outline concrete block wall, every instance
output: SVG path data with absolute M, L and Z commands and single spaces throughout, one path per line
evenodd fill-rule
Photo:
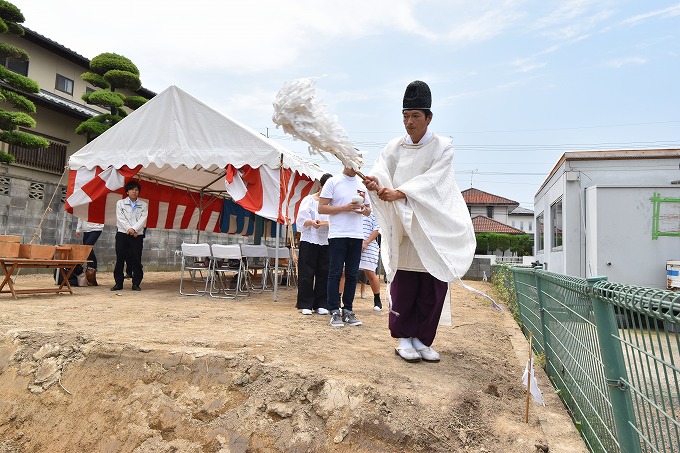
M 491 269 L 492 261 L 494 261 L 491 257 L 483 256 L 475 256 L 469 270 L 464 276 L 463 278 L 469 280 L 483 280 L 485 276 L 487 280 L 491 280 Z
M 63 243 L 81 243 L 82 239 L 74 237 L 78 218 L 65 212 L 61 197 L 63 185 L 37 181 L 40 185 L 36 186 L 34 181 L 15 176 L 0 176 L 0 235 L 20 235 L 23 244 L 31 242 L 35 232 L 40 231 L 33 243 L 40 244 L 57 245 Z M 148 229 L 146 233 L 142 258 L 144 269 L 150 271 L 167 271 L 180 269 L 180 251 L 182 242 L 197 243 L 197 230 L 172 230 Z M 112 272 L 115 262 L 115 241 L 116 227 L 112 225 L 105 225 L 102 235 L 94 246 L 98 261 L 99 272 Z M 218 233 L 199 232 L 198 237 L 199 242 L 228 244 L 233 243 L 252 243 L 254 238 Z M 274 246 L 274 239 L 267 239 L 264 243 Z

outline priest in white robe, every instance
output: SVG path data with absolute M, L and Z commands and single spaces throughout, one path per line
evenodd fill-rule
M 381 256 L 390 284 L 391 309 L 389 316 L 389 327 L 392 337 L 400 340 L 394 352 L 408 362 L 439 362 L 440 356 L 432 347 L 450 281 L 460 280 L 472 263 L 476 246 L 475 236 L 469 212 L 455 180 L 453 162 L 454 150 L 450 139 L 438 136 L 428 128 L 433 117 L 431 109 L 432 98 L 428 85 L 421 81 L 415 81 L 408 85 L 404 96 L 402 113 L 406 134 L 389 142 L 365 179 L 365 185 L 370 191 L 374 212 L 382 231 Z

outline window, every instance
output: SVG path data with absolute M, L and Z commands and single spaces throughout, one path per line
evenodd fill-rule
M 9 70 L 16 73 L 24 76 L 28 76 L 28 61 L 23 61 L 9 57 L 4 60 L 3 65 Z
M 55 89 L 60 91 L 65 92 L 71 95 L 73 94 L 74 83 L 73 80 L 67 78 L 57 73 L 56 80 Z
M 515 226 L 515 222 L 516 221 L 512 220 L 511 225 L 514 229 Z
M 493 215 L 494 211 L 493 206 L 487 206 L 487 217 L 489 218 L 493 218 Z
M 530 232 L 532 231 L 533 223 L 534 222 L 530 221 L 528 223 L 528 231 Z
M 551 206 L 551 231 L 552 239 L 551 243 L 553 249 L 557 248 L 561 248 L 563 243 L 563 233 L 562 204 L 562 199 L 561 198 Z
M 544 251 L 544 213 L 542 213 L 536 217 L 536 222 L 537 226 L 536 233 L 536 252 Z
M 519 229 L 522 230 L 524 230 L 524 221 L 520 221 L 519 225 Z

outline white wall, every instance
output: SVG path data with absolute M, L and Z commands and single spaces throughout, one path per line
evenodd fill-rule
M 680 186 L 594 186 L 586 189 L 587 222 L 586 245 L 586 277 L 597 276 L 607 276 L 610 281 L 626 284 L 666 289 L 666 260 L 680 260 L 680 237 L 660 237 L 656 240 L 652 240 L 652 229 L 653 205 L 650 199 L 656 191 L 663 197 L 680 198 Z M 662 213 L 668 212 L 669 206 L 665 204 Z M 679 203 L 675 209 L 680 210 Z
M 535 220 L 533 214 L 513 214 L 508 216 L 508 225 L 521 230 L 528 234 L 533 235 L 535 230 Z
M 549 271 L 573 276 L 584 277 L 594 274 L 587 268 L 586 249 L 592 252 L 586 236 L 591 224 L 587 220 L 593 220 L 593 226 L 602 221 L 601 214 L 597 209 L 587 214 L 586 191 L 589 187 L 600 186 L 650 186 L 655 185 L 672 187 L 669 182 L 680 179 L 680 157 L 666 158 L 646 158 L 575 160 L 565 160 L 535 196 L 535 218 L 544 213 L 545 249 L 541 252 L 536 251 L 536 258 L 541 262 L 546 264 Z M 551 231 L 550 206 L 561 197 L 563 201 L 563 246 L 555 249 L 551 243 Z M 616 244 L 619 249 L 637 250 L 636 238 Z M 625 198 L 618 200 L 614 194 L 607 207 L 612 209 L 627 202 Z M 629 226 L 629 222 L 617 222 L 616 227 L 622 235 Z M 672 244 L 680 242 L 679 238 L 664 238 L 665 242 L 670 239 Z M 640 215 L 641 209 L 639 204 L 634 209 Z M 647 205 L 651 210 L 651 201 L 647 201 Z M 594 238 L 593 233 L 589 231 L 590 239 Z M 601 209 L 604 204 L 598 203 Z M 633 209 L 628 206 L 624 209 Z

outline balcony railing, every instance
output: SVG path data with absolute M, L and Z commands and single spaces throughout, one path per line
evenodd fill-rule
M 33 149 L 29 149 L 14 145 L 9 146 L 9 153 L 15 157 L 17 164 L 34 169 L 57 174 L 62 174 L 66 165 L 67 145 L 54 142 L 50 142 L 49 148 Z

